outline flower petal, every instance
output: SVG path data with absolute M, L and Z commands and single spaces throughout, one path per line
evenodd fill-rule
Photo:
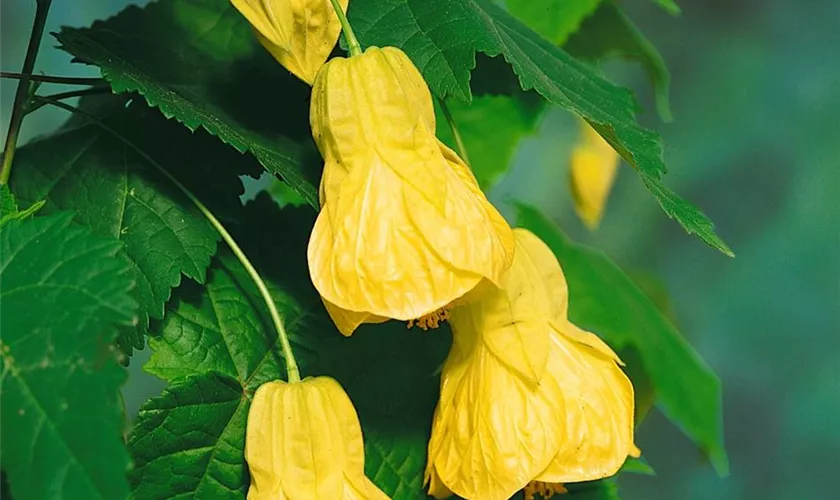
M 463 497 L 486 500 L 507 499 L 545 468 L 556 453 L 563 435 L 562 416 L 564 412 L 561 388 L 546 376 L 537 388 L 512 372 L 485 348 L 481 347 L 470 357 L 447 358 L 442 374 L 442 385 L 451 396 L 441 400 L 435 412 L 429 449 L 426 475 L 437 496 L 446 491 L 435 481 L 439 478 L 444 487 Z
M 359 312 L 343 309 L 323 299 L 322 300 L 326 309 L 331 318 L 338 329 L 344 336 L 350 336 L 361 324 L 370 323 L 376 324 L 388 321 L 389 318 L 378 316 L 365 312 Z
M 627 458 L 635 449 L 633 442 L 633 420 L 634 404 L 632 383 L 611 358 L 604 356 L 600 350 L 569 339 L 556 331 L 551 337 L 551 351 L 546 379 L 552 378 L 555 384 L 561 386 L 565 403 L 564 413 L 565 433 L 559 450 L 549 466 L 537 476 L 535 480 L 552 483 L 562 483 L 586 481 L 604 478 L 615 474 Z

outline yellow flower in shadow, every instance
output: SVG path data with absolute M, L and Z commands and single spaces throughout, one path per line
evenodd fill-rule
M 615 474 L 628 456 L 639 453 L 633 443 L 633 386 L 620 368 L 616 354 L 594 334 L 581 330 L 567 320 L 568 296 L 566 280 L 554 255 L 543 242 L 527 230 L 515 229 L 516 251 L 512 266 L 502 278 L 499 289 L 487 293 L 477 301 L 453 309 L 450 321 L 453 332 L 453 345 L 442 370 L 441 391 L 428 448 L 426 476 L 430 494 L 442 499 L 454 493 L 471 500 L 503 500 L 528 485 L 530 492 L 561 492 L 563 483 L 595 480 Z
M 418 320 L 419 326 L 433 326 L 447 315 L 443 310 L 485 281 L 497 282 L 512 261 L 514 246 L 512 230 L 486 198 L 465 162 L 435 138 L 435 118 L 430 91 L 416 67 L 402 51 L 391 47 L 381 49 L 373 47 L 356 57 L 331 59 L 317 75 L 313 88 L 310 119 L 314 138 L 325 162 L 320 189 L 321 209 L 309 242 L 308 257 L 311 277 L 339 329 L 347 336 L 360 324 L 393 318 L 405 321 Z
M 570 173 L 570 184 L 575 204 L 575 210 L 580 218 L 590 230 L 596 229 L 600 223 L 610 192 L 615 180 L 621 159 L 617 152 L 589 125 L 581 119 L 581 136 L 572 153 Z
M 296 382 L 273 381 L 258 387 L 249 411 L 246 435 L 245 456 L 252 478 L 247 500 L 383 500 L 389 498 L 364 475 L 364 449 L 361 430 L 356 412 L 346 393 L 334 379 L 327 377 L 315 377 Z

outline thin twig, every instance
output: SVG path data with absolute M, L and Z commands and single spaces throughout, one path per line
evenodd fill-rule
M 28 75 L 23 73 L 7 72 L 0 72 L 0 78 L 16 79 L 19 80 L 27 79 L 38 82 L 85 86 L 93 86 L 108 85 L 104 79 L 100 78 L 72 77 L 48 75 L 40 75 L 36 74 Z
M 36 7 L 36 12 L 28 45 L 14 102 L 5 143 L 2 166 L 0 173 L 0 185 L 6 184 L 9 179 L 13 160 L 22 121 L 25 114 L 24 110 L 30 91 L 29 87 L 32 73 L 52 0 L 38 0 Z
M 81 97 L 89 95 L 93 95 L 106 93 L 110 93 L 111 91 L 110 87 L 90 87 L 90 88 L 64 92 L 48 95 L 38 95 L 34 96 L 34 102 L 25 108 L 25 114 L 29 114 L 48 104 L 48 100 L 61 100 L 76 97 Z

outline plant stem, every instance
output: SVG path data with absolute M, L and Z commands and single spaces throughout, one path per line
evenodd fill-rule
M 29 114 L 48 104 L 48 100 L 61 100 L 76 97 L 80 97 L 105 93 L 109 93 L 111 91 L 110 87 L 104 86 L 106 87 L 94 87 L 42 96 L 38 95 L 34 96 L 35 100 L 30 106 L 25 107 L 25 114 Z
M 300 374 L 285 327 L 276 306 L 264 281 L 232 236 L 214 215 L 192 192 L 149 155 L 127 138 L 94 116 L 78 108 L 48 97 L 37 96 L 37 100 L 63 109 L 84 116 L 92 122 L 121 141 L 151 164 L 186 195 L 217 231 L 228 245 L 256 285 L 268 309 L 278 335 L 283 352 L 288 376 L 288 382 L 300 382 Z
M 469 166 L 471 165 L 467 154 L 467 150 L 451 113 L 444 99 L 438 98 L 439 104 L 447 121 L 456 144 L 459 154 L 464 162 Z
M 22 78 L 19 80 L 5 143 L 2 167 L 0 171 L 0 185 L 6 184 L 10 178 L 11 169 L 21 125 L 24 115 L 24 107 L 28 98 L 30 79 L 38 53 L 40 43 L 44 30 L 48 13 L 51 5 L 51 0 L 37 0 L 36 12 L 22 69 Z
M 333 7 L 340 21 L 341 25 L 349 46 L 350 55 L 354 56 L 362 54 L 361 46 L 345 14 L 338 1 L 339 0 L 330 0 Z
M 72 85 L 98 86 L 108 84 L 105 80 L 101 78 L 69 77 L 60 76 L 28 74 L 11 72 L 0 72 L 0 78 L 17 79 L 17 80 L 28 79 L 31 81 Z

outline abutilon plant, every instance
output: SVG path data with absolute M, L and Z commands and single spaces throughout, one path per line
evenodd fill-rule
M 495 161 L 493 178 L 504 172 L 521 131 L 472 97 L 488 93 L 508 112 L 527 114 L 527 102 L 561 106 L 578 116 L 582 134 L 568 156 L 571 197 L 584 224 L 597 230 L 622 156 L 635 169 L 667 213 L 714 248 L 732 254 L 701 211 L 664 187 L 657 136 L 635 123 L 633 97 L 531 27 L 542 26 L 515 0 L 503 8 L 490 0 L 158 0 L 83 28 L 63 28 L 56 36 L 63 51 L 101 71 L 101 79 L 38 74 L 34 65 L 51 2 L 40 0 L 22 72 L 2 75 L 19 81 L 3 157 L 0 240 L 3 472 L 14 498 L 246 498 L 254 500 L 461 498 L 468 500 L 505 500 L 521 492 L 529 499 L 594 491 L 614 493 L 616 475 L 650 470 L 635 440 L 639 402 L 657 399 L 725 474 L 726 458 L 721 436 L 719 383 L 670 323 L 606 256 L 570 242 L 546 216 L 516 199 L 501 200 L 482 164 L 470 164 L 469 157 Z M 132 354 L 148 342 L 152 354 L 143 369 L 169 384 L 131 416 L 119 395 Z M 22 119 L 46 105 L 74 115 L 61 129 L 17 148 Z M 620 10 L 607 0 L 575 13 L 548 9 L 549 0 L 532 0 L 553 23 L 577 27 Z M 84 87 L 55 95 L 40 92 L 41 81 Z M 672 369 L 675 358 L 690 365 L 691 379 Z M 681 397 L 692 390 L 698 400 L 687 406 Z M 261 192 L 243 204 L 243 178 L 248 192 Z M 448 125 L 449 136 L 438 136 L 438 122 Z

